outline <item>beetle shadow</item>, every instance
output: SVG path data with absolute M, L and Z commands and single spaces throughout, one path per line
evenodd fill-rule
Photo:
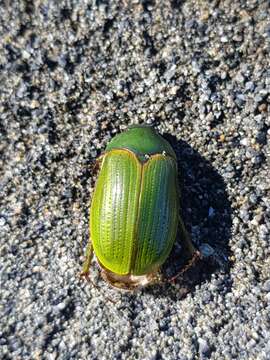
M 163 134 L 163 136 L 171 145 L 176 153 L 178 165 L 180 189 L 181 189 L 181 216 L 184 222 L 186 229 L 191 236 L 193 245 L 206 256 L 196 262 L 181 276 L 175 282 L 176 286 L 168 284 L 146 288 L 143 292 L 169 296 L 174 300 L 185 297 L 187 293 L 194 292 L 196 286 L 200 285 L 210 280 L 211 276 L 216 272 L 224 272 L 228 274 L 227 278 L 230 279 L 230 265 L 229 258 L 230 254 L 229 241 L 231 237 L 232 219 L 232 211 L 231 206 L 223 179 L 209 161 L 204 158 L 195 150 L 184 141 L 180 140 L 169 134 Z M 181 268 L 183 259 L 183 253 L 179 236 L 169 256 L 163 267 L 163 274 L 167 277 L 174 276 Z M 226 284 L 227 289 L 230 288 L 230 280 L 228 280 Z M 166 291 L 164 291 L 164 286 L 166 286 Z

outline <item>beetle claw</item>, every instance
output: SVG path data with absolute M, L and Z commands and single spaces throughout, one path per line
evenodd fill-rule
M 89 275 L 89 272 L 88 272 L 83 271 L 78 274 L 78 275 L 80 279 L 84 279 L 88 282 L 92 284 L 94 288 L 100 291 L 100 287 L 94 283 L 91 279 Z M 112 303 L 115 304 L 118 302 L 116 301 L 111 298 L 107 296 L 105 296 L 105 300 L 106 299 Z
M 89 282 L 90 281 L 91 281 L 89 276 L 89 272 L 87 272 L 81 271 L 78 275 L 79 279 L 82 280 L 84 279 L 85 280 Z

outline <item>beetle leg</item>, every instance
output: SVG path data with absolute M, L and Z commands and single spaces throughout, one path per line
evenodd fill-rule
M 84 278 L 88 281 L 98 290 L 100 290 L 100 287 L 98 286 L 90 279 L 89 274 L 89 268 L 90 268 L 94 253 L 92 243 L 90 240 L 87 245 L 86 252 L 86 258 L 83 264 L 83 267 L 81 272 L 80 275 L 81 279 L 82 277 Z M 107 296 L 106 295 L 106 299 L 114 304 L 116 304 L 116 301 Z
M 199 251 L 195 251 L 192 256 L 192 257 L 189 261 L 184 267 L 184 268 L 175 275 L 166 281 L 173 282 L 180 276 L 184 274 L 187 270 L 191 268 L 196 261 L 201 257 Z
M 90 240 L 87 245 L 86 252 L 86 258 L 83 264 L 83 267 L 81 272 L 80 275 L 82 277 L 88 278 L 89 272 L 89 271 L 93 257 L 94 251 L 93 253 L 93 248 L 92 243 Z
M 94 252 L 93 253 L 93 248 L 91 240 L 89 240 L 86 250 L 86 256 L 80 276 L 83 277 L 88 278 L 89 273 L 89 269 L 91 265 L 91 262 L 93 258 Z M 104 155 L 105 154 L 101 154 L 92 164 L 92 173 L 94 173 L 98 171 L 100 167 L 100 165 L 103 159 Z
M 180 232 L 184 247 L 184 251 L 188 253 L 187 257 L 191 257 L 190 259 L 184 267 L 177 274 L 167 280 L 170 282 L 173 282 L 180 276 L 184 274 L 187 270 L 191 268 L 196 261 L 200 258 L 201 258 L 201 253 L 196 249 L 192 243 L 191 238 L 185 227 L 184 223 L 181 217 L 179 215 L 179 232 Z
M 193 255 L 196 251 L 197 253 L 197 249 L 193 246 L 190 235 L 186 229 L 183 221 L 180 215 L 179 217 L 179 227 L 180 233 L 181 233 L 185 248 L 187 249 L 190 254 L 191 255 Z
M 93 163 L 92 169 L 92 173 L 96 174 L 100 168 L 100 166 L 102 162 L 104 155 L 105 154 L 101 154 Z

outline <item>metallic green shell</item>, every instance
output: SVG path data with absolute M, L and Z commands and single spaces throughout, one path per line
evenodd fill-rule
M 147 153 L 147 155 L 161 154 L 164 152 L 172 157 L 176 160 L 176 156 L 170 144 L 156 132 L 154 128 L 146 125 L 133 125 L 126 131 L 119 134 L 112 139 L 108 144 L 105 151 L 109 151 L 113 149 L 128 149 L 135 153 L 140 160 L 144 161 L 144 157 Z
M 179 202 L 177 187 L 177 165 L 174 152 L 168 143 L 160 137 L 155 145 L 158 152 L 148 156 L 142 161 L 143 152 L 137 148 L 129 149 L 123 144 L 121 149 L 121 142 L 115 146 L 107 147 L 103 158 L 92 201 L 90 217 L 90 230 L 93 247 L 99 262 L 107 269 L 119 275 L 131 274 L 136 275 L 142 275 L 157 270 L 164 262 L 168 256 L 175 240 L 178 224 Z M 166 154 L 162 146 L 167 148 L 174 156 Z M 143 143 L 141 137 L 139 142 Z M 132 129 L 128 130 L 132 133 Z

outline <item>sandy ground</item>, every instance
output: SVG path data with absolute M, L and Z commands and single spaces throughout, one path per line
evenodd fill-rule
M 269 232 L 270 226 L 269 171 L 269 89 L 270 85 L 269 58 L 269 2 L 259 0 L 215 1 L 123 1 L 4 1 L 0 11 L 0 240 L 1 246 L 0 269 L 1 278 L 0 359 L 181 359 L 232 359 L 267 360 L 270 353 L 270 325 Z M 173 285 L 164 284 L 132 294 L 119 292 L 108 287 L 100 277 L 97 264 L 93 264 L 91 276 L 98 288 L 78 278 L 88 237 L 89 204 L 95 181 L 93 162 L 113 136 L 134 123 L 150 123 L 170 141 L 177 153 L 182 191 L 183 218 L 195 246 L 208 256 Z M 181 252 L 179 240 L 166 266 L 171 272 Z

